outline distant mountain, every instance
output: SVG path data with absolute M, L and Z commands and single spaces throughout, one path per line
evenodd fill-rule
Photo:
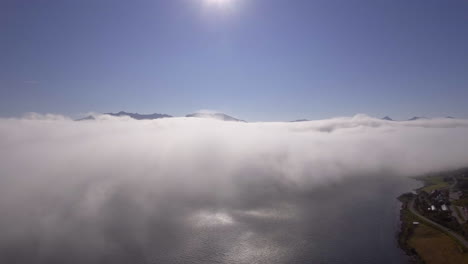
M 143 114 L 133 113 L 129 113 L 122 111 L 121 111 L 117 113 L 106 113 L 104 114 L 109 115 L 119 117 L 127 116 L 137 120 L 151 120 L 164 118 L 168 118 L 172 117 L 172 116 L 165 114 L 160 114 L 156 113 L 152 114 Z
M 160 114 L 156 113 L 152 114 L 143 114 L 133 113 L 129 113 L 122 111 L 121 111 L 117 113 L 105 113 L 105 115 L 108 115 L 118 117 L 123 117 L 127 116 L 134 119 L 139 120 L 151 120 L 164 118 L 168 118 L 172 117 L 172 116 L 164 114 Z M 76 121 L 96 120 L 94 119 L 96 119 L 92 114 L 88 116 L 80 119 L 76 119 Z
M 91 115 L 88 116 L 83 118 L 77 119 L 74 121 L 82 121 L 91 120 L 95 120 L 95 117 Z
M 448 119 L 455 119 L 455 117 L 449 116 L 445 117 Z
M 382 118 L 382 120 L 393 121 L 395 121 L 393 119 L 388 116 L 386 116 Z
M 427 120 L 429 118 L 423 117 L 418 117 L 416 116 L 408 120 L 409 121 L 423 120 Z
M 194 113 L 186 115 L 186 117 L 208 118 L 209 118 L 227 121 L 246 122 L 246 121 L 235 118 L 231 116 L 227 115 L 223 113 L 207 113 L 202 112 L 198 113 Z
M 291 121 L 289 122 L 306 122 L 310 120 L 307 119 L 300 119 Z

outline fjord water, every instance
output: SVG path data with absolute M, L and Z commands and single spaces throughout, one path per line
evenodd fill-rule
M 157 261 L 177 263 L 344 263 L 407 263 L 408 259 L 402 250 L 398 248 L 396 238 L 399 228 L 399 214 L 400 204 L 396 198 L 401 194 L 417 187 L 418 183 L 407 178 L 389 177 L 357 177 L 313 190 L 300 193 L 271 189 L 253 197 L 258 200 L 242 208 L 231 207 L 222 211 L 206 211 L 199 229 L 190 231 L 188 243 L 180 251 L 176 250 L 169 258 L 162 257 Z M 253 196 L 246 193 L 246 197 Z
M 61 206 L 47 210 L 57 210 L 54 215 L 60 215 L 62 223 L 53 230 L 41 230 L 33 225 L 20 234 L 9 234 L 11 239 L 2 240 L 0 257 L 1 263 L 225 263 L 377 263 L 385 264 L 406 263 L 406 256 L 397 246 L 396 237 L 399 226 L 399 203 L 396 198 L 402 193 L 416 187 L 417 183 L 409 178 L 375 176 L 371 177 L 353 177 L 312 188 L 290 187 L 283 184 L 268 184 L 264 182 L 244 181 L 236 193 L 228 194 L 222 193 L 216 194 L 216 189 L 211 190 L 209 195 L 201 193 L 194 196 L 153 194 L 143 203 L 136 201 L 130 186 L 122 187 L 96 216 L 90 217 L 75 214 L 73 204 L 66 205 L 67 201 L 55 201 Z M 17 222 L 27 227 L 26 221 L 35 224 L 36 219 L 25 219 Z

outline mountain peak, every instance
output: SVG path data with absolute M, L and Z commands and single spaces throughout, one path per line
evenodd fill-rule
M 409 121 L 424 120 L 429 119 L 425 117 L 420 117 L 416 116 L 408 120 Z
M 246 121 L 235 118 L 231 116 L 227 115 L 223 113 L 211 112 L 196 112 L 198 113 L 194 113 L 186 115 L 186 117 L 208 118 L 216 119 L 226 121 L 247 122 Z
M 388 116 L 386 116 L 382 118 L 382 120 L 393 121 L 395 121 L 393 119 Z
M 84 121 L 89 120 L 93 120 L 97 119 L 92 115 L 90 115 L 83 118 L 77 119 L 74 121 Z

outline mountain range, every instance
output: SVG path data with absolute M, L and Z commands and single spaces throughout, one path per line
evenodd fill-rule
M 138 120 L 152 120 L 166 118 L 172 118 L 173 116 L 165 114 L 153 113 L 155 114 L 144 114 L 132 113 L 121 111 L 117 113 L 104 113 L 104 115 L 108 115 L 118 117 L 129 117 Z M 199 113 L 194 113 L 186 115 L 186 117 L 192 118 L 210 118 L 226 121 L 247 122 L 222 113 L 210 112 L 197 112 Z M 83 118 L 75 120 L 78 121 L 94 120 L 96 119 L 92 114 Z
M 130 113 L 122 111 L 121 111 L 117 113 L 104 113 L 107 115 L 119 117 L 127 116 L 137 120 L 151 120 L 163 118 L 168 118 L 173 117 L 173 116 L 165 114 L 160 114 L 156 113 L 152 114 L 146 114 Z
M 123 117 L 127 116 L 137 120 L 150 120 L 173 117 L 173 116 L 165 114 L 160 114 L 156 113 L 152 114 L 146 114 L 130 113 L 122 111 L 121 111 L 117 113 L 105 113 L 105 115 L 108 115 L 118 117 Z M 92 115 L 90 115 L 80 119 L 75 120 L 78 121 L 95 120 L 96 118 Z
M 117 113 L 104 113 L 107 115 L 118 117 L 129 117 L 138 120 L 152 120 L 166 118 L 170 118 L 175 117 L 167 114 L 152 113 L 154 114 L 146 114 L 132 113 L 121 111 Z M 247 122 L 245 121 L 228 115 L 223 113 L 217 112 L 195 112 L 197 113 L 188 114 L 184 117 L 193 118 L 208 118 L 226 121 L 243 122 Z M 90 115 L 83 118 L 75 120 L 77 121 L 96 120 L 95 116 Z M 406 121 L 426 120 L 430 118 L 414 116 Z M 388 116 L 386 116 L 380 119 L 390 121 L 397 121 Z M 289 122 L 304 122 L 309 121 L 308 119 L 300 119 Z M 454 119 L 454 117 L 449 116 L 445 117 L 449 119 Z
M 430 118 L 424 117 L 415 116 L 407 120 L 408 121 L 426 120 L 427 120 Z M 388 116 L 384 116 L 386 117 L 381 118 L 382 120 L 391 121 L 397 121 Z M 444 118 L 450 119 L 454 119 L 454 117 L 448 116 Z

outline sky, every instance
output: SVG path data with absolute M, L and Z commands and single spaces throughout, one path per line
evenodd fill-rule
M 212 0 L 46 0 L 1 0 L 0 5 L 0 117 L 19 116 L 26 112 L 55 113 L 77 116 L 90 112 L 113 112 L 122 110 L 143 113 L 162 113 L 180 116 L 202 109 L 216 110 L 250 121 L 292 120 L 301 118 L 316 119 L 365 113 L 377 117 L 388 115 L 396 119 L 405 119 L 415 116 L 450 116 L 468 118 L 466 102 L 468 95 L 468 2 L 460 0 L 445 1 L 437 0 L 294 0 L 231 0 L 223 4 Z

